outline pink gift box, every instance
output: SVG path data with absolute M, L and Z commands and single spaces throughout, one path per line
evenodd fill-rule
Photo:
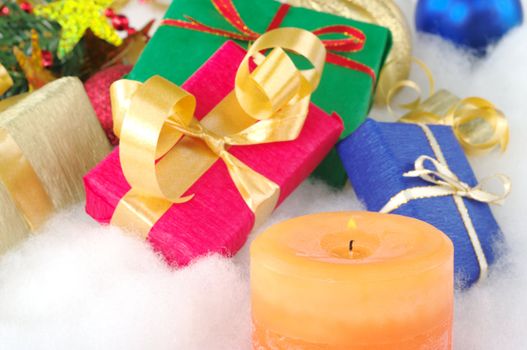
M 160 252 L 170 264 L 179 266 L 187 264 L 197 257 L 212 253 L 220 253 L 227 256 L 233 255 L 242 247 L 254 225 L 255 218 L 252 212 L 246 205 L 231 179 L 223 160 L 218 160 L 186 193 L 195 195 L 193 199 L 186 203 L 173 205 L 152 228 L 147 238 L 156 251 Z M 343 128 L 342 122 L 337 115 L 330 116 L 312 104 L 303 129 L 297 140 L 249 146 L 231 147 L 228 151 L 256 171 L 278 184 L 281 189 L 278 205 L 309 175 L 324 158 L 338 140 Z M 232 91 L 236 72 L 246 53 L 244 49 L 232 42 L 227 42 L 183 85 L 184 89 L 195 96 L 197 101 L 196 118 L 201 119 Z M 122 171 L 119 159 L 119 152 L 116 148 L 108 157 L 86 175 L 84 179 L 87 197 L 86 208 L 87 213 L 100 223 L 109 223 L 113 213 L 120 200 L 130 189 Z

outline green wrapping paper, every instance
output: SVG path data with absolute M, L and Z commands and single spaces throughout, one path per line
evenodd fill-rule
M 161 25 L 152 38 L 129 76 L 133 80 L 144 81 L 154 75 L 160 75 L 177 84 L 181 84 L 209 58 L 228 38 L 208 33 L 165 25 Z M 328 113 L 337 112 L 344 121 L 345 127 L 342 138 L 346 137 L 364 121 L 370 108 L 373 94 L 373 82 L 368 74 L 333 64 L 326 64 L 321 83 L 312 98 L 313 102 Z M 325 26 L 341 24 L 352 26 L 362 31 L 366 36 L 364 48 L 357 52 L 339 54 L 366 65 L 373 69 L 377 77 L 391 45 L 391 34 L 386 28 L 301 8 L 291 8 L 281 23 L 280 27 L 297 27 L 309 30 L 315 30 Z M 165 19 L 176 19 L 185 20 L 190 17 L 208 26 L 233 32 L 238 32 L 217 10 L 211 0 L 174 0 L 165 15 Z M 259 33 L 264 33 L 274 18 L 281 4 L 272 0 L 249 1 L 245 0 L 233 0 L 234 5 L 248 28 Z M 315 172 L 315 176 L 336 187 L 344 186 L 347 177 L 335 150 L 333 150 Z M 327 35 L 323 39 L 333 39 L 342 37 Z M 247 47 L 247 42 L 237 41 L 240 45 Z

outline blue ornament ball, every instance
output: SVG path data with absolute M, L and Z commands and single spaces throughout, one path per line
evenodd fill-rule
M 501 38 L 512 28 L 522 23 L 523 19 L 521 0 L 419 0 L 416 10 L 415 18 L 417 30 L 438 35 L 459 45 L 473 49 L 476 53 L 483 54 L 490 44 L 497 42 Z

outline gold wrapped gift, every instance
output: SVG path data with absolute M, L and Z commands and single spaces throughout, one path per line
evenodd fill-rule
M 111 149 L 105 134 L 100 125 L 82 84 L 78 78 L 67 77 L 57 80 L 21 99 L 0 113 L 0 253 L 5 251 L 44 223 L 51 213 L 83 200 L 84 196 L 82 176 L 107 155 Z

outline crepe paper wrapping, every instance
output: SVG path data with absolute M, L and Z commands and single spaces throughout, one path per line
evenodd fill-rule
M 181 84 L 213 54 L 228 38 L 206 33 L 164 25 L 158 28 L 129 76 L 130 79 L 144 81 L 154 75 L 159 75 L 177 84 Z M 328 113 L 336 112 L 344 119 L 345 130 L 342 136 L 347 136 L 361 124 L 366 117 L 372 102 L 372 79 L 364 73 L 335 65 L 326 64 L 321 82 L 312 98 L 312 102 Z M 391 36 L 386 28 L 301 8 L 290 8 L 280 27 L 296 27 L 311 30 L 330 25 L 339 24 L 349 25 L 361 30 L 366 36 L 365 46 L 361 51 L 353 53 L 339 53 L 372 68 L 378 75 L 391 45 Z M 165 19 L 184 19 L 185 14 L 210 26 L 231 31 L 236 31 L 217 11 L 210 0 L 175 0 L 165 15 Z M 250 1 L 234 0 L 235 5 L 241 17 L 252 30 L 262 33 L 267 29 L 281 4 L 271 0 Z M 317 171 L 316 176 L 337 187 L 343 186 L 346 180 L 345 172 L 335 151 L 331 151 L 327 160 L 322 163 Z M 246 42 L 237 42 L 246 47 Z
M 410 27 L 406 18 L 394 0 L 284 0 L 284 2 L 292 5 L 334 14 L 344 17 L 376 24 L 386 27 L 390 30 L 393 38 L 393 45 L 389 55 L 380 75 L 375 99 L 375 103 L 381 106 L 385 106 L 386 96 L 389 90 L 400 81 L 407 79 L 411 69 L 412 39 Z
M 106 134 L 112 145 L 116 145 L 120 142 L 113 132 L 113 123 L 110 98 L 110 87 L 113 82 L 121 78 L 128 73 L 129 73 L 132 67 L 128 65 L 115 65 L 117 66 L 108 67 L 97 73 L 85 82 L 85 89 L 100 122 Z
M 237 252 L 245 242 L 253 226 L 254 215 L 245 203 L 235 186 L 223 162 L 219 159 L 184 195 L 194 194 L 193 199 L 185 203 L 172 205 L 168 212 L 155 224 L 149 234 L 148 239 L 155 249 L 163 254 L 169 263 L 175 265 L 186 265 L 195 258 L 210 253 L 220 253 L 226 255 L 231 255 Z M 336 115 L 330 116 L 312 104 L 300 137 L 293 141 L 250 146 L 230 147 L 229 152 L 248 166 L 280 186 L 279 204 L 308 176 L 334 145 L 343 129 L 342 122 Z M 202 118 L 233 90 L 236 72 L 246 52 L 232 42 L 226 42 L 182 87 L 196 97 L 197 103 L 195 115 L 198 119 Z M 131 188 L 123 176 L 119 159 L 119 152 L 117 148 L 100 164 L 85 177 L 87 200 L 86 211 L 100 223 L 109 223 L 116 207 L 121 199 Z
M 420 178 L 406 177 L 402 175 L 414 169 L 414 162 L 421 156 L 436 157 L 422 128 L 415 124 L 393 123 L 383 123 L 368 119 L 357 131 L 339 144 L 337 148 L 358 198 L 363 201 L 369 211 L 379 211 L 388 203 L 393 196 L 406 189 L 431 185 Z M 461 288 L 468 287 L 480 279 L 480 267 L 476 253 L 453 197 L 452 196 L 411 200 L 391 213 L 413 217 L 432 224 L 450 237 L 455 246 L 455 274 Z M 488 204 L 465 198 L 463 200 L 480 242 L 486 261 L 490 266 L 498 258 L 493 250 L 494 243 L 505 239 L 492 213 Z M 428 125 L 438 143 L 449 168 L 460 180 L 472 187 L 477 186 L 477 181 L 463 150 L 454 135 L 451 126 Z
M 111 150 L 110 146 L 92 108 L 81 82 L 76 78 L 63 78 L 50 83 L 25 97 L 12 106 L 0 113 L 0 130 L 4 131 L 6 137 L 14 141 L 33 170 L 51 202 L 52 210 L 60 210 L 84 199 L 84 191 L 82 185 L 82 178 L 85 173 L 103 159 Z M 28 235 L 30 230 L 30 226 L 14 200 L 13 194 L 5 183 L 0 180 L 0 251 L 4 251 Z M 16 188 L 25 193 L 31 193 L 36 189 L 30 188 Z M 4 170 L 8 170 L 8 165 L 0 164 L 5 166 Z

